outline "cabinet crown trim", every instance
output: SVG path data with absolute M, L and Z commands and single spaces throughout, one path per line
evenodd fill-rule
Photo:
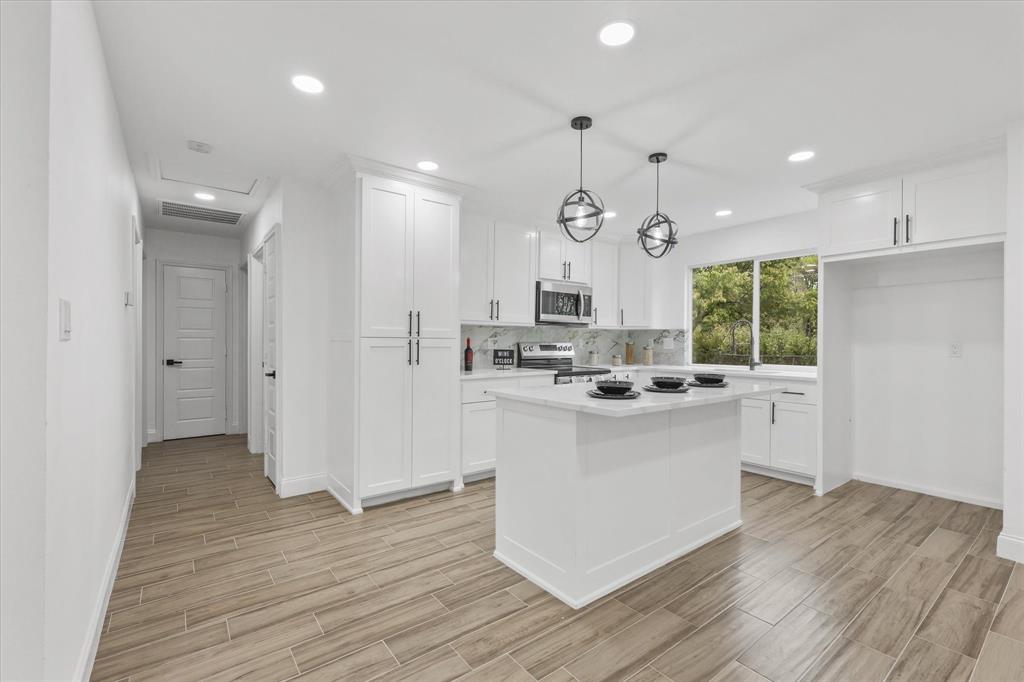
M 420 187 L 434 189 L 454 194 L 460 198 L 474 190 L 474 186 L 468 184 L 431 175 L 387 163 L 353 155 L 348 155 L 347 159 L 356 173 L 405 182 L 412 183 Z

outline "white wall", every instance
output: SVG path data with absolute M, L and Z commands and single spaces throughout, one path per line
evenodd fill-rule
M 850 304 L 853 470 L 856 478 L 996 507 L 1002 504 L 1002 401 L 1003 369 L 1002 253 L 999 247 L 980 250 L 961 249 L 870 259 L 856 267 Z M 949 357 L 952 343 L 962 344 L 962 358 Z
M 47 312 L 50 307 L 47 286 L 50 17 L 49 2 L 0 2 L 0 211 L 0 372 L 4 378 L 0 384 L 0 562 L 0 680 L 42 679 L 43 675 L 45 531 L 46 507 L 46 394 Z
M 134 491 L 134 455 L 132 447 L 135 353 L 134 345 L 135 311 L 124 305 L 123 294 L 131 286 L 132 214 L 138 215 L 138 200 L 126 153 L 91 3 L 52 3 L 50 122 L 50 159 L 47 330 L 47 426 L 45 618 L 45 678 L 67 679 L 88 677 Z M 72 303 L 72 333 L 70 341 L 58 342 L 57 298 L 65 298 Z
M 1017 121 L 1007 132 L 1007 230 L 1004 255 L 1005 261 L 1004 336 L 1005 356 L 1003 465 L 1004 527 L 997 547 L 1000 555 L 1024 563 L 1024 356 L 1024 257 L 1024 121 Z
M 162 360 L 157 354 L 157 339 L 160 332 L 157 315 L 158 303 L 156 297 L 157 261 L 197 266 L 220 266 L 228 268 L 229 365 L 227 369 L 227 416 L 226 425 L 228 433 L 245 433 L 247 424 L 246 358 L 247 318 L 245 279 L 239 269 L 242 259 L 242 238 L 230 238 L 153 229 L 147 229 L 145 238 L 144 295 L 145 332 L 144 337 L 144 363 L 146 374 L 146 429 L 149 442 L 162 440 L 162 395 L 158 389 Z

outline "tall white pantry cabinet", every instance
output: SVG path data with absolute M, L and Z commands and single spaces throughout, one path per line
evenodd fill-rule
M 355 315 L 358 339 L 354 339 L 355 411 L 351 484 L 341 497 L 349 496 L 352 509 L 357 512 L 367 498 L 394 494 L 446 481 L 461 487 L 459 415 L 460 402 L 458 364 L 460 326 L 458 305 L 460 199 L 458 195 L 400 180 L 359 173 L 354 191 L 356 244 L 359 258 Z

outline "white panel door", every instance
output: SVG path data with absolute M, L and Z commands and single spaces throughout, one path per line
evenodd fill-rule
M 567 280 L 576 283 L 591 285 L 591 264 L 592 242 L 579 243 L 565 238 L 564 243 L 564 252 L 567 265 Z
M 473 216 L 465 216 L 460 227 L 460 263 L 459 280 L 460 302 L 460 318 L 461 322 L 484 323 L 492 322 L 494 316 L 492 263 L 493 259 L 492 235 L 494 230 L 494 221 Z
M 564 256 L 563 239 L 559 233 L 541 229 L 538 233 L 539 252 L 538 265 L 538 277 L 543 279 L 562 280 L 566 279 L 567 269 Z
M 263 432 L 264 474 L 277 487 L 279 482 L 279 447 L 278 384 L 277 380 L 279 339 L 280 329 L 278 322 L 279 309 L 279 264 L 278 239 L 275 232 L 267 238 L 263 247 L 263 323 L 262 330 Z
M 741 461 L 747 463 L 763 466 L 770 466 L 771 423 L 771 404 L 770 400 L 750 399 L 743 399 L 740 406 L 741 420 Z
M 772 415 L 770 457 L 772 467 L 812 476 L 816 474 L 817 432 L 817 405 L 812 405 L 772 401 Z
M 619 306 L 620 324 L 629 327 L 646 327 L 649 323 L 647 261 L 648 257 L 635 243 L 626 242 L 619 245 Z
M 414 207 L 413 188 L 403 183 L 384 179 L 366 177 L 362 181 L 361 282 L 362 290 L 361 337 L 408 337 L 411 323 L 412 299 L 412 231 Z
M 225 433 L 226 394 L 225 387 L 226 357 L 226 295 L 225 272 L 221 270 L 166 265 L 163 274 L 163 341 L 164 355 L 163 378 L 163 427 L 165 440 Z
M 1006 203 L 1005 199 L 1006 183 L 1001 159 L 984 159 L 967 163 L 950 166 L 905 177 L 903 183 L 903 203 L 904 221 L 908 215 L 910 219 L 909 229 L 905 224 L 902 238 L 905 243 L 923 243 L 995 234 L 1005 231 Z
M 418 337 L 453 339 L 460 335 L 458 300 L 459 244 L 459 202 L 454 196 L 417 188 L 415 195 L 413 242 L 413 308 L 415 312 L 415 332 Z
M 491 401 L 466 404 L 462 405 L 462 471 L 463 475 L 494 469 L 496 465 L 497 442 L 496 437 L 496 403 Z
M 359 392 L 360 495 L 366 497 L 410 488 L 412 430 L 412 339 L 371 338 L 361 340 L 360 382 Z M 450 374 L 457 379 L 458 373 L 452 368 Z
M 412 382 L 412 487 L 454 479 L 455 457 L 458 450 L 458 421 L 460 397 L 460 387 L 457 369 L 460 343 L 453 339 L 414 339 Z
M 610 243 L 595 241 L 592 248 L 593 266 L 593 300 L 595 325 L 603 327 L 614 327 L 619 326 L 619 305 L 618 292 L 619 280 L 618 245 Z
M 897 179 L 864 186 L 832 195 L 827 200 L 826 212 L 829 232 L 828 253 L 836 254 L 895 247 L 902 242 L 901 181 Z
M 495 301 L 495 320 L 503 324 L 532 325 L 536 321 L 534 315 L 536 274 L 535 268 L 536 256 L 536 231 L 529 228 L 498 223 L 494 228 L 492 244 L 493 268 L 493 297 Z

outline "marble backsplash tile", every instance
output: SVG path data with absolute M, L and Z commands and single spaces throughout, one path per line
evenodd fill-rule
M 475 364 L 480 367 L 492 367 L 490 350 L 494 348 L 515 348 L 518 342 L 558 342 L 567 341 L 574 344 L 577 364 L 587 364 L 590 351 L 598 351 L 600 364 L 609 364 L 613 354 L 623 354 L 627 340 L 636 343 L 636 361 L 640 363 L 640 351 L 644 345 L 649 344 L 654 348 L 654 364 L 684 364 L 685 352 L 686 330 L 675 329 L 653 330 L 632 330 L 594 329 L 576 326 L 542 325 L 531 327 L 511 327 L 462 325 L 462 339 L 469 338 L 475 355 Z M 661 340 L 665 338 L 672 338 L 674 347 L 670 349 L 663 349 Z

